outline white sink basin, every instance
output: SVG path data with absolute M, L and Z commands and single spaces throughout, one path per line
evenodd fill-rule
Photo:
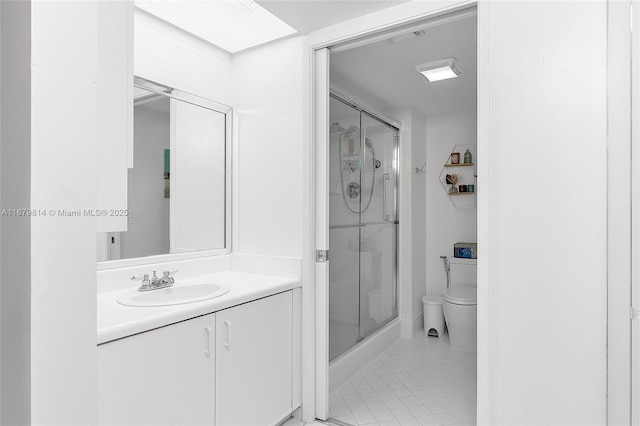
M 142 292 L 138 291 L 127 293 L 117 299 L 117 302 L 122 305 L 139 307 L 164 306 L 192 303 L 214 298 L 224 295 L 229 291 L 228 287 L 222 285 L 206 283 L 204 284 L 192 284 L 176 285 L 161 289 Z

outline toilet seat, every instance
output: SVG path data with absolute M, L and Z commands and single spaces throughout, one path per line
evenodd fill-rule
M 469 306 L 473 305 L 477 305 L 477 287 L 465 286 L 455 286 L 457 287 L 452 287 L 446 290 L 444 297 L 445 302 L 458 305 L 465 305 Z

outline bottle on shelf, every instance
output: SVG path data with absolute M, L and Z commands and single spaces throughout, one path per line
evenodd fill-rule
M 470 149 L 467 149 L 464 154 L 463 161 L 464 163 L 469 164 L 467 163 L 472 163 L 472 155 L 469 150 Z

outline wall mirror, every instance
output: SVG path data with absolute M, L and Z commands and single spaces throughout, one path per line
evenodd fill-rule
M 231 107 L 153 82 L 136 77 L 134 84 L 134 113 L 133 168 L 128 169 L 128 211 L 126 232 L 98 233 L 98 270 L 139 264 L 161 262 L 230 252 L 231 170 Z

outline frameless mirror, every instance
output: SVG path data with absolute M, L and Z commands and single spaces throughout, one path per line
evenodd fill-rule
M 169 260 L 156 256 L 187 253 L 213 254 L 229 252 L 230 232 L 230 175 L 231 108 L 197 96 L 136 77 L 134 88 L 134 126 L 133 167 L 128 170 L 128 207 L 127 232 L 99 233 L 98 244 L 99 260 L 104 262 L 101 268 L 122 266 L 119 260 L 145 258 L 141 263 Z

